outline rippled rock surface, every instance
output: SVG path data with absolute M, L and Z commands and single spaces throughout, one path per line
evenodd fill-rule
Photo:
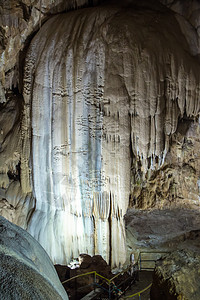
M 99 253 L 114 266 L 125 262 L 125 238 L 123 217 L 127 208 L 130 194 L 131 164 L 132 156 L 136 157 L 144 174 L 150 168 L 161 167 L 169 148 L 170 136 L 176 131 L 179 118 L 197 116 L 199 109 L 199 74 L 195 59 L 190 55 L 187 44 L 175 18 L 171 13 L 163 11 L 139 11 L 132 9 L 128 10 L 115 6 L 106 6 L 93 9 L 85 9 L 53 17 L 43 25 L 32 41 L 26 57 L 24 77 L 24 97 L 25 105 L 22 129 L 23 142 L 22 165 L 22 180 L 24 192 L 33 189 L 35 198 L 35 207 L 28 228 L 32 235 L 43 245 L 54 261 L 62 262 L 71 257 L 78 256 L 78 252 L 94 254 Z M 31 177 L 28 171 L 31 165 Z
M 126 250 L 124 218 L 128 205 L 141 209 L 162 208 L 172 206 L 199 209 L 199 160 L 199 74 L 199 21 L 198 16 L 199 6 L 196 0 L 189 8 L 189 1 L 183 4 L 179 1 L 162 1 L 177 13 L 174 13 L 158 2 L 148 1 L 109 1 L 109 5 L 100 4 L 101 1 L 89 1 L 85 0 L 69 1 L 9 1 L 5 0 L 0 5 L 1 14 L 0 25 L 0 190 L 0 214 L 29 231 L 45 248 L 55 263 L 66 263 L 81 253 L 99 254 L 114 267 L 124 263 Z M 100 6 L 80 9 L 84 5 L 95 5 L 99 2 Z M 51 14 L 67 11 L 78 8 L 78 10 L 51 16 Z

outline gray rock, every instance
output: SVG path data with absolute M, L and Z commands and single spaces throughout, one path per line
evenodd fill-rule
M 56 271 L 50 259 L 43 248 L 42 248 L 38 242 L 25 231 L 19 227 L 11 223 L 4 218 L 0 216 L 0 300 L 18 299 L 22 300 L 23 299 L 44 299 L 53 300 L 68 299 L 68 297 L 58 278 Z

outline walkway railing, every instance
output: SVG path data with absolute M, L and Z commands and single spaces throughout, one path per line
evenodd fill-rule
M 139 270 L 154 270 L 155 266 L 155 262 L 159 259 L 160 259 L 163 254 L 166 254 L 170 252 L 164 251 L 140 251 L 139 254 L 138 258 L 139 266 Z
M 152 285 L 152 282 L 151 284 L 147 286 L 147 287 L 140 291 L 131 295 L 123 297 L 123 299 L 128 299 L 138 296 L 139 298 L 139 300 L 141 299 L 141 294 L 148 290 Z
M 128 268 L 122 271 L 114 276 L 110 279 L 107 278 L 103 276 L 95 271 L 88 272 L 83 274 L 80 274 L 64 281 L 61 283 L 63 284 L 67 283 L 78 278 L 85 276 L 93 275 L 94 280 L 93 283 L 94 288 L 97 287 L 101 288 L 104 292 L 108 293 L 109 299 L 111 299 L 111 295 L 114 293 L 116 293 L 116 297 L 122 294 L 123 292 L 122 290 L 121 292 L 120 286 L 121 286 L 123 282 L 119 285 L 115 285 L 114 280 L 118 278 L 121 275 L 125 273 L 130 271 L 130 274 L 133 267 L 134 266 L 129 266 Z M 99 283 L 97 279 L 98 277 L 102 282 L 103 283 Z M 134 281 L 135 281 L 135 277 L 132 276 Z M 132 277 L 129 275 L 130 276 L 129 279 Z
M 127 289 L 126 288 L 123 292 L 120 288 L 125 281 L 127 281 L 127 279 L 119 284 L 120 285 L 115 285 L 114 280 L 118 278 L 121 274 L 127 273 L 129 274 L 129 278 L 132 286 L 137 277 L 137 272 L 141 271 L 142 270 L 153 270 L 155 266 L 155 261 L 163 255 L 161 254 L 166 254 L 169 252 L 159 251 L 158 252 L 152 251 L 143 251 L 139 253 L 137 261 L 134 265 L 131 265 L 127 268 L 114 276 L 110 279 L 109 279 L 94 271 L 89 272 L 75 276 L 62 282 L 62 284 L 64 284 L 81 277 L 86 276 L 93 275 L 93 281 L 92 285 L 94 286 L 94 290 L 97 287 L 101 288 L 101 290 L 107 293 L 110 300 L 112 294 L 115 294 L 117 299 L 119 299 L 121 295 L 125 293 Z M 151 287 L 152 283 L 142 290 L 132 295 L 127 296 L 123 296 L 123 299 L 129 299 L 138 296 L 140 300 L 141 298 L 141 294 L 143 293 Z M 154 262 L 154 266 L 152 267 L 146 267 L 142 266 L 142 262 Z M 148 259 L 144 259 L 143 260 L 142 255 L 156 255 L 156 257 Z M 98 279 L 103 282 L 98 282 L 97 277 Z

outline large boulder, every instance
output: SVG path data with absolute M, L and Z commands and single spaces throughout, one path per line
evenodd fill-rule
M 200 300 L 200 280 L 199 282 L 200 274 L 200 253 L 189 251 L 183 250 L 179 250 L 167 255 L 158 261 L 157 260 L 155 271 L 154 270 L 153 282 L 151 290 L 151 300 L 192 300 Z
M 41 299 L 54 300 L 69 299 L 58 278 L 56 271 L 50 259 L 45 251 L 36 240 L 25 231 L 19 227 L 11 223 L 4 218 L 0 216 L 0 300 L 18 299 L 22 300 L 25 299 Z

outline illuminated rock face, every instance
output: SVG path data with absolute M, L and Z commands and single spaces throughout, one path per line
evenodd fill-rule
M 87 15 L 80 12 L 54 18 L 44 28 L 44 32 L 39 33 L 33 41 L 26 60 L 24 98 L 27 104 L 32 103 L 32 148 L 33 188 L 36 200 L 36 208 L 29 226 L 29 230 L 40 242 L 55 261 L 65 262 L 68 258 L 78 256 L 79 252 L 93 254 L 100 254 L 108 261 L 112 261 L 112 265 L 117 265 L 125 261 L 125 238 L 123 218 L 128 204 L 130 185 L 130 157 L 130 121 L 127 117 L 129 112 L 128 95 L 124 95 L 124 85 L 118 78 L 119 69 L 116 75 L 108 70 L 109 66 L 106 62 L 106 51 L 102 30 L 95 32 L 90 36 L 96 17 L 91 9 L 91 19 L 86 21 Z M 54 24 L 60 28 L 52 36 L 50 27 Z M 109 83 L 106 87 L 105 82 L 112 81 L 111 91 Z M 86 28 L 80 33 L 83 23 Z M 27 121 L 30 113 L 27 108 Z M 101 24 L 105 16 L 100 19 Z M 46 35 L 47 39 L 40 36 Z M 85 18 L 80 22 L 81 17 Z
M 27 55 L 24 76 L 24 95 L 25 107 L 22 127 L 23 149 L 21 161 L 21 177 L 23 191 L 27 193 L 33 191 L 35 199 L 35 207 L 27 229 L 44 247 L 55 262 L 64 263 L 80 253 L 100 254 L 114 266 L 125 262 L 125 238 L 123 217 L 128 205 L 130 190 L 131 158 L 136 157 L 144 173 L 150 168 L 157 168 L 163 162 L 169 146 L 169 137 L 176 131 L 178 119 L 185 115 L 193 117 L 199 113 L 199 69 L 190 55 L 185 41 L 173 16 L 169 14 L 129 11 L 108 6 L 81 10 L 53 17 L 43 25 L 32 41 Z

